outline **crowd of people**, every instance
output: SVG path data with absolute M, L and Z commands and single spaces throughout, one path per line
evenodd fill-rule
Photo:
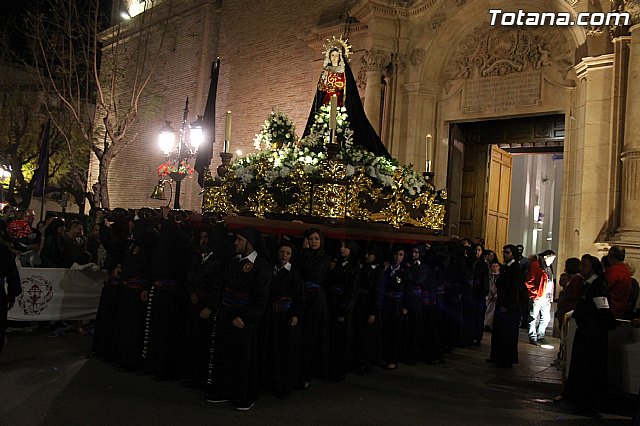
M 259 389 L 268 388 L 279 398 L 288 398 L 293 390 L 306 390 L 317 377 L 340 382 L 350 373 L 367 374 L 376 366 L 388 371 L 419 362 L 438 364 L 446 362 L 444 355 L 458 347 L 481 346 L 485 330 L 492 332 L 489 362 L 506 369 L 518 362 L 518 328 L 527 328 L 530 344 L 544 344 L 556 279 L 552 267 L 556 254 L 550 250 L 524 258 L 521 246 L 507 245 L 502 248 L 502 265 L 495 253 L 468 239 L 407 246 L 326 239 L 320 230 L 311 228 L 301 236 L 262 235 L 251 227 L 231 231 L 222 224 L 208 225 L 172 213 L 156 220 L 149 215 L 108 215 L 98 209 L 90 236 L 85 238 L 83 224 L 72 220 L 66 228 L 63 219 L 48 216 L 43 228 L 17 234 L 10 224 L 19 219 L 30 225 L 28 211 L 2 223 L 2 240 L 18 254 L 30 250 L 29 260 L 39 266 L 67 267 L 74 263 L 94 262 L 108 272 L 96 318 L 92 352 L 121 370 L 153 375 L 158 380 L 182 380 L 185 385 L 202 388 L 209 403 L 232 401 L 237 410 L 249 410 L 258 399 Z M 615 326 L 615 318 L 636 318 L 637 285 L 624 261 L 624 248 L 614 245 L 602 262 L 591 255 L 568 259 L 558 282 L 561 287 L 556 313 L 559 328 L 570 310 L 577 322 L 570 372 L 563 396 L 585 410 L 596 410 L 606 389 L 601 372 L 606 368 L 607 331 Z M 3 287 L 3 306 L 10 306 L 17 294 L 15 284 L 6 298 Z M 16 281 L 12 271 L 2 271 L 9 284 Z

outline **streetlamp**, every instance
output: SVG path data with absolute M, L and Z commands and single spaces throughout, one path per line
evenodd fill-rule
M 188 165 L 188 161 L 196 155 L 199 145 L 204 140 L 203 127 L 203 119 L 201 115 L 191 124 L 187 124 L 189 108 L 189 98 L 187 97 L 183 114 L 183 118 L 176 143 L 176 132 L 171 126 L 170 121 L 166 121 L 159 134 L 159 145 L 165 156 L 167 163 L 171 163 L 167 173 L 170 178 L 175 181 L 174 202 L 174 209 L 180 209 L 180 200 L 181 182 L 192 170 Z M 157 188 L 152 195 L 152 198 L 158 199 Z

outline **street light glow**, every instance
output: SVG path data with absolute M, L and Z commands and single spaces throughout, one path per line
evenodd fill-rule
M 174 149 L 175 143 L 175 130 L 171 126 L 169 121 L 165 121 L 165 124 L 162 128 L 159 135 L 159 144 L 161 149 L 166 156 Z

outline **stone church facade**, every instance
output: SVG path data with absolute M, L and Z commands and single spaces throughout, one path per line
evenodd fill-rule
M 191 101 L 190 121 L 203 112 L 209 85 L 209 69 L 217 54 L 221 59 L 217 101 L 217 125 L 212 172 L 219 163 L 218 152 L 222 150 L 224 112 L 232 111 L 231 151 L 252 152 L 254 135 L 273 108 L 285 112 L 296 124 L 300 135 L 308 115 L 322 63 L 323 42 L 346 33 L 353 48 L 351 64 L 367 114 L 393 156 L 423 172 L 426 154 L 425 135 L 431 134 L 435 141 L 435 187 L 448 189 L 451 195 L 448 217 L 450 234 L 460 233 L 460 190 L 450 187 L 460 180 L 462 164 L 451 160 L 465 151 L 465 143 L 456 144 L 455 124 L 530 117 L 559 116 L 564 130 L 559 138 L 533 137 L 531 147 L 561 146 L 564 166 L 560 220 L 559 250 L 561 258 L 604 251 L 609 244 L 620 243 L 627 247 L 629 260 L 636 263 L 640 257 L 640 32 L 636 1 L 536 0 L 515 1 L 497 0 L 326 0 L 321 2 L 269 0 L 165 0 L 152 2 L 156 8 L 165 8 L 171 26 L 160 61 L 145 97 L 159 107 L 137 120 L 136 138 L 112 164 L 110 190 L 113 207 L 157 207 L 163 204 L 148 197 L 157 181 L 156 167 L 164 160 L 157 143 L 157 133 L 166 118 L 178 126 L 187 95 Z M 613 4 L 633 13 L 630 26 L 490 26 L 490 10 L 569 13 L 610 11 Z M 196 180 L 183 181 L 182 208 L 199 209 L 201 198 Z M 114 10 L 114 17 L 120 9 L 145 5 L 144 1 L 124 0 Z

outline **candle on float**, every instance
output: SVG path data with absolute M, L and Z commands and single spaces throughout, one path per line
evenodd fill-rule
M 330 101 L 330 112 L 329 129 L 332 130 L 336 130 L 337 110 L 337 97 L 335 94 L 331 96 Z
M 434 148 L 431 134 L 427 134 L 426 137 L 426 152 L 425 171 L 428 172 L 432 172 L 433 156 L 433 148 Z
M 227 141 L 225 145 L 225 151 L 223 152 L 228 152 L 229 147 L 229 143 L 231 136 L 231 111 L 227 111 L 226 115 L 225 126 L 225 141 Z

